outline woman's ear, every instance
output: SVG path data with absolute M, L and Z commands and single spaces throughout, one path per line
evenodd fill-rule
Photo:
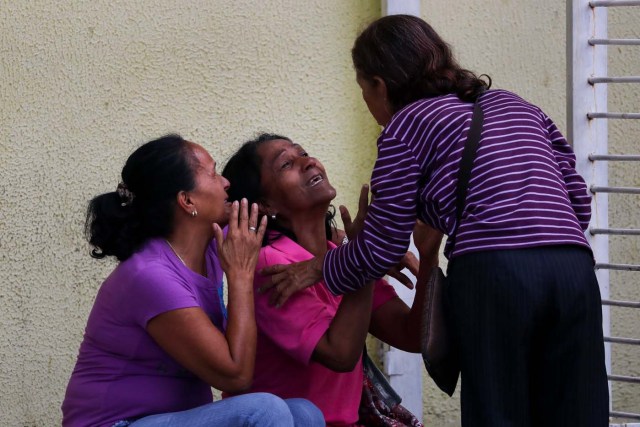
M 372 86 L 375 92 L 376 96 L 378 96 L 380 100 L 381 99 L 386 100 L 387 98 L 387 87 L 385 82 L 381 77 L 377 76 L 373 76 L 372 81 Z
M 267 215 L 271 220 L 275 220 L 278 213 L 277 208 L 271 205 L 268 201 L 264 200 L 256 202 L 258 203 L 259 213 L 263 215 Z
M 265 215 L 269 215 L 271 214 L 270 210 L 271 208 L 268 202 L 264 200 L 257 201 L 259 214 Z
M 374 115 L 379 125 L 386 126 L 393 115 L 393 109 L 390 101 L 389 103 L 387 86 L 384 80 L 378 76 L 374 76 L 371 80 L 372 82 L 371 89 L 379 107 L 378 112 L 378 116 Z
M 179 191 L 176 196 L 176 201 L 179 208 L 180 208 L 188 214 L 191 214 L 195 209 L 194 204 L 189 195 L 187 191 Z

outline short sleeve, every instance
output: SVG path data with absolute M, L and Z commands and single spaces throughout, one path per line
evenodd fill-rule
M 290 297 L 282 307 L 276 308 L 269 304 L 269 293 L 264 294 L 256 292 L 255 304 L 256 318 L 259 330 L 277 346 L 300 363 L 306 365 L 311 361 L 311 357 L 319 340 L 327 331 L 335 315 L 336 306 L 340 299 L 330 294 L 321 282 L 296 293 Z M 276 264 L 291 264 L 290 260 L 286 259 L 284 255 L 267 247 L 261 253 L 257 269 Z M 255 285 L 259 288 L 266 279 L 257 275 Z M 335 305 L 329 303 L 334 299 Z
M 196 296 L 186 281 L 176 272 L 166 266 L 159 264 L 152 264 L 139 271 L 131 281 L 121 302 L 124 312 L 132 313 L 134 322 L 144 328 L 151 319 L 163 313 L 177 309 L 200 306 Z
M 392 299 L 396 298 L 398 296 L 394 288 L 387 281 L 383 279 L 378 279 L 375 283 L 373 298 L 372 311 L 376 310 L 384 304 Z

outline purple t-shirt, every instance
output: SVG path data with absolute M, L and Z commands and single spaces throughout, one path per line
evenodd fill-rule
M 182 367 L 159 347 L 146 331 L 148 321 L 158 315 L 173 310 L 190 307 L 201 307 L 221 331 L 226 327 L 226 313 L 222 297 L 222 270 L 218 262 L 213 240 L 206 253 L 207 279 L 185 267 L 173 252 L 164 239 L 152 239 L 128 259 L 120 263 L 101 286 L 90 314 L 76 364 L 70 380 L 62 406 L 64 426 L 111 426 L 118 421 L 153 414 L 185 410 L 211 402 L 212 395 L 210 386 Z

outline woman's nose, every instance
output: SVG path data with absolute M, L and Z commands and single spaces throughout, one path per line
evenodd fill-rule
M 303 157 L 303 166 L 304 170 L 307 170 L 317 165 L 317 160 L 313 157 Z

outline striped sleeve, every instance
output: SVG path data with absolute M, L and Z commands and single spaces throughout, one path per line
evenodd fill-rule
M 327 252 L 323 266 L 323 273 L 327 286 L 331 292 L 337 295 L 359 288 L 369 281 L 379 279 L 385 275 L 390 268 L 398 263 L 407 250 L 416 218 L 417 194 L 420 169 L 413 154 L 407 145 L 399 140 L 382 134 L 378 141 L 378 155 L 371 178 L 372 201 L 365 219 L 363 229 L 353 241 Z
M 591 198 L 584 180 L 577 172 L 575 168 L 576 164 L 576 158 L 573 150 L 564 137 L 553 122 L 548 116 L 544 115 L 546 126 L 552 146 L 553 152 L 563 177 L 572 207 L 583 231 L 587 230 L 591 216 Z

